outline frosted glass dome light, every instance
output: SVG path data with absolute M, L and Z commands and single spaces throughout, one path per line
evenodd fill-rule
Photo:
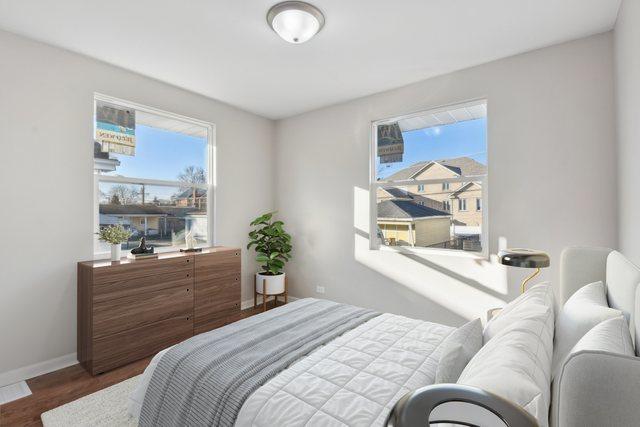
M 276 33 L 287 42 L 298 44 L 303 43 L 307 41 L 320 31 L 324 24 L 324 17 L 320 11 L 314 6 L 304 2 L 298 1 L 286 1 L 275 5 L 268 11 L 267 20 L 269 24 Z

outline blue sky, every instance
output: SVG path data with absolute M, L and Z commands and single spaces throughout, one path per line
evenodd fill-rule
M 380 165 L 376 158 L 376 169 L 378 173 L 378 177 L 383 179 L 399 170 L 418 162 L 430 160 L 437 160 L 465 156 L 470 157 L 483 164 L 487 164 L 486 148 L 487 144 L 486 127 L 486 118 L 482 118 L 449 125 L 407 132 L 403 132 L 404 146 L 403 162 L 384 165 Z
M 121 164 L 113 174 L 131 177 L 165 180 L 176 180 L 179 173 L 186 167 L 192 165 L 201 167 L 206 170 L 207 152 L 207 138 L 198 138 L 175 132 L 170 132 L 142 125 L 136 125 L 136 156 L 114 155 L 120 160 Z
M 201 167 L 206 170 L 207 156 L 207 139 L 194 137 L 175 132 L 171 132 L 142 125 L 136 125 L 136 156 L 113 154 L 121 162 L 116 171 L 108 174 L 129 177 L 176 181 L 179 173 L 183 171 L 185 167 L 192 165 Z M 155 195 L 162 199 L 167 198 L 176 193 L 177 189 L 172 187 L 147 186 L 145 191 L 147 200 L 152 200 Z M 101 189 L 105 194 L 114 184 L 102 183 Z

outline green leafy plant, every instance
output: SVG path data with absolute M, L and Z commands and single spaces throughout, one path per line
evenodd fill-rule
M 292 248 L 290 235 L 283 230 L 283 221 L 272 221 L 275 211 L 261 215 L 249 224 L 254 228 L 249 234 L 250 240 L 247 249 L 255 246 L 256 254 L 256 260 L 261 266 L 263 270 L 261 274 L 272 275 L 277 275 L 281 274 L 285 264 L 291 257 L 291 252 Z
M 119 225 L 112 225 L 107 227 L 101 228 L 97 234 L 100 240 L 104 241 L 113 245 L 120 244 L 128 240 L 132 233 L 124 228 L 123 226 L 118 224 Z

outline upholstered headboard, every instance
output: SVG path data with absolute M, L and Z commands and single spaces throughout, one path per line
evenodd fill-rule
M 621 310 L 629 323 L 632 338 L 636 344 L 640 341 L 640 291 L 639 287 L 640 281 L 640 269 L 618 252 L 608 248 L 582 247 L 568 247 L 561 254 L 559 300 L 562 305 L 578 289 L 586 284 L 601 280 L 605 283 L 607 291 L 607 298 L 610 307 Z M 636 345 L 636 354 L 640 355 L 640 345 Z

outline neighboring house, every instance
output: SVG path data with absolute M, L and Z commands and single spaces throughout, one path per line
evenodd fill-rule
M 412 201 L 421 206 L 424 206 L 441 211 L 444 210 L 444 203 L 421 195 L 409 192 L 401 188 L 393 187 L 387 188 L 378 188 L 377 197 L 377 201 L 392 200 L 392 199 L 407 200 Z
M 199 209 L 206 209 L 207 203 L 207 190 L 198 188 L 194 189 L 193 188 L 189 188 L 182 191 L 175 196 L 174 197 L 174 201 L 176 206 L 185 207 L 191 206 L 192 207 L 196 207 Z
M 378 202 L 378 227 L 385 244 L 393 246 L 398 245 L 420 246 L 425 247 L 441 244 L 450 240 L 450 231 L 451 215 L 443 211 L 420 205 L 411 200 L 403 199 L 389 199 Z
M 196 238 L 206 240 L 207 231 L 206 224 L 206 210 L 190 207 L 163 206 L 134 204 L 123 205 L 117 204 L 99 204 L 100 227 L 116 224 L 121 224 L 135 233 L 133 238 L 144 235 L 156 239 L 173 239 L 180 235 L 179 239 L 183 239 L 184 231 L 193 229 Z
M 482 223 L 482 190 L 480 182 L 465 183 L 458 182 L 454 183 L 443 183 L 416 185 L 409 183 L 403 187 L 406 192 L 420 196 L 424 196 L 442 203 L 444 210 L 452 213 L 454 224 L 464 226 L 479 227 Z M 389 180 L 401 180 L 405 181 L 450 178 L 456 178 L 462 176 L 475 176 L 487 174 L 486 166 L 468 157 L 460 157 L 445 160 L 420 162 L 397 172 L 387 178 Z

